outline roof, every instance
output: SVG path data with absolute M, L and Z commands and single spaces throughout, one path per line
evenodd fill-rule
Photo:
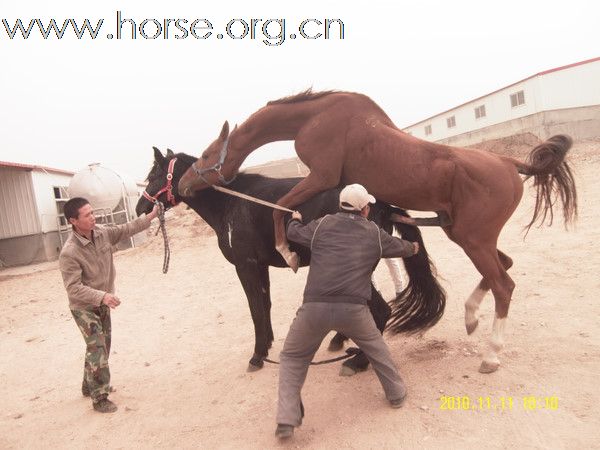
M 11 162 L 0 161 L 0 168 L 4 167 L 18 169 L 26 171 L 34 171 L 32 170 L 38 171 L 55 173 L 74 176 L 74 172 L 42 166 Z
M 404 130 L 429 120 L 447 113 L 468 104 L 475 102 L 488 96 L 533 78 L 551 73 L 594 62 L 600 61 L 600 57 L 590 59 L 558 67 L 540 72 L 503 87 L 491 92 L 453 107 L 449 109 L 426 118 L 405 127 L 400 128 Z

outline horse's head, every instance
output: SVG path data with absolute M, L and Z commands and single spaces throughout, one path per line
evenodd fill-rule
M 200 190 L 212 185 L 219 185 L 228 184 L 234 179 L 238 167 L 227 156 L 230 136 L 229 131 L 229 125 L 226 120 L 218 138 L 212 143 L 208 147 L 197 161 L 193 163 L 183 175 L 179 181 L 178 190 L 183 196 L 191 196 L 194 191 Z
M 136 212 L 138 216 L 144 213 L 149 213 L 152 209 L 155 201 L 161 201 L 165 206 L 167 210 L 181 201 L 181 197 L 178 193 L 178 182 L 181 176 L 190 165 L 193 157 L 181 153 L 176 155 L 168 148 L 166 157 L 154 146 L 154 163 L 147 177 L 148 185 L 142 197 L 140 197 L 136 206 Z

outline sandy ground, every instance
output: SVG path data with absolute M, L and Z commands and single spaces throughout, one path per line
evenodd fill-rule
M 95 413 L 80 393 L 84 343 L 70 315 L 57 263 L 0 271 L 0 448 L 329 448 L 600 448 L 600 397 L 597 383 L 600 370 L 599 234 L 600 146 L 597 142 L 578 143 L 571 152 L 580 195 L 580 216 L 576 229 L 566 233 L 560 222 L 549 228 L 533 229 L 524 241 L 521 229 L 530 219 L 533 190 L 527 188 L 524 200 L 502 234 L 500 247 L 516 261 L 511 273 L 517 285 L 509 316 L 501 369 L 487 376 L 477 372 L 491 327 L 494 306 L 490 296 L 483 302 L 480 328 L 468 337 L 463 326 L 463 303 L 480 278 L 465 255 L 437 229 L 424 230 L 425 241 L 448 291 L 448 305 L 440 323 L 421 337 L 389 336 L 385 337 L 410 391 L 404 407 L 396 411 L 388 407 L 372 369 L 351 378 L 338 377 L 339 363 L 311 368 L 303 393 L 307 415 L 291 442 L 281 444 L 274 438 L 277 366 L 269 365 L 257 373 L 245 372 L 253 347 L 253 330 L 247 304 L 233 269 L 220 254 L 214 237 L 191 212 L 178 209 L 169 220 L 172 248 L 170 272 L 162 275 L 162 241 L 159 236 L 141 247 L 121 252 L 116 256 L 118 293 L 124 303 L 113 313 L 113 351 L 110 361 L 113 383 L 117 390 L 111 397 L 120 407 L 112 416 Z M 277 357 L 301 296 L 306 273 L 271 269 L 275 342 L 270 357 Z M 473 406 L 484 398 L 484 409 L 442 409 L 441 396 L 468 397 Z M 383 264 L 375 272 L 386 298 L 391 298 L 394 289 Z M 529 410 L 523 406 L 525 397 L 536 397 L 538 409 Z M 557 410 L 545 409 L 545 396 L 558 398 Z M 331 357 L 324 344 L 316 358 Z

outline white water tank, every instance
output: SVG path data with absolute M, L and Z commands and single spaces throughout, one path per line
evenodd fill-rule
M 75 174 L 70 181 L 68 189 L 68 194 L 70 198 L 79 197 L 83 197 L 87 199 L 95 210 L 108 210 L 113 211 L 122 202 L 123 198 L 131 195 L 137 192 L 136 184 L 128 177 L 119 174 L 115 171 L 97 163 L 89 165 Z

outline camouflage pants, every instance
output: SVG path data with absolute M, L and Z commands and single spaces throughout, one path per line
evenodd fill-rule
M 109 391 L 110 379 L 110 373 L 108 364 L 111 342 L 111 320 L 109 307 L 103 305 L 99 307 L 86 310 L 71 310 L 73 316 L 85 340 L 86 346 L 84 369 L 83 386 L 87 385 L 93 401 L 97 401 L 108 396 Z

